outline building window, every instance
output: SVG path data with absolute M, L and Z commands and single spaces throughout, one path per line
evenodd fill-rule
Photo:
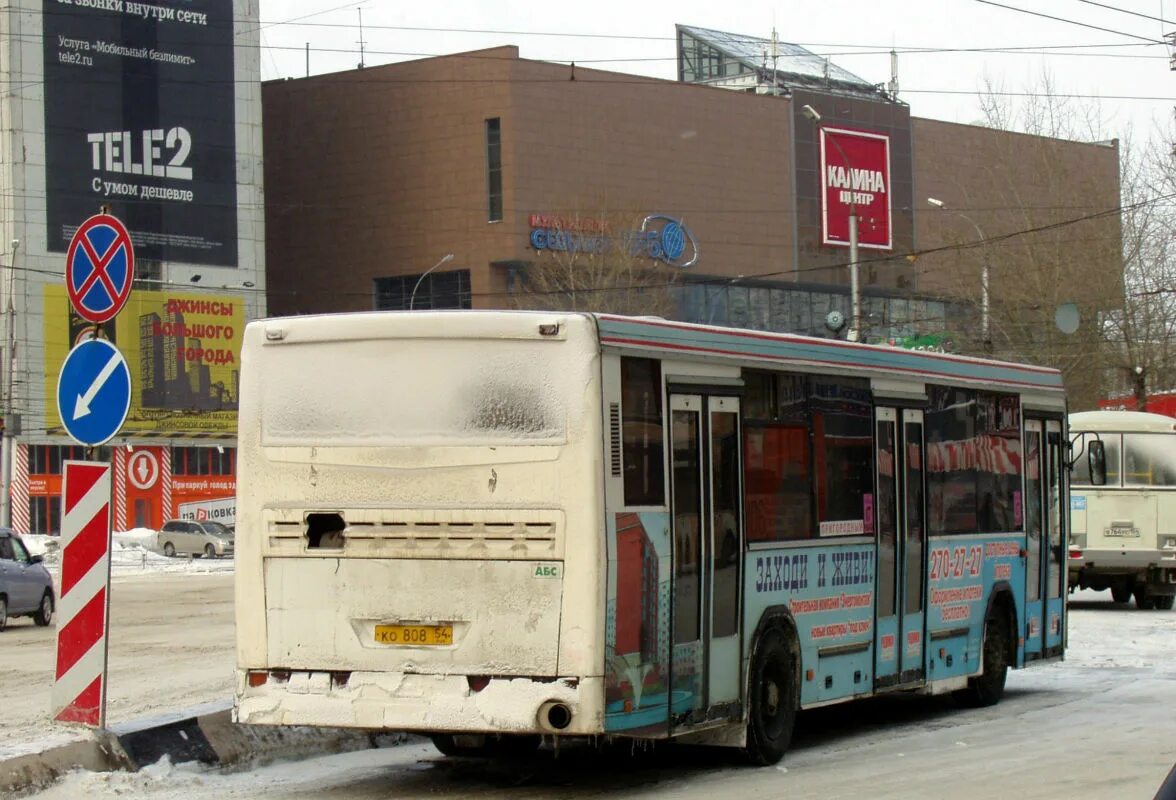
M 235 449 L 228 447 L 172 447 L 172 474 L 180 476 L 235 475 Z
M 29 498 L 30 524 L 30 533 L 37 534 L 58 534 L 60 530 L 60 512 L 61 498 L 56 496 L 51 497 L 42 496 Z
M 375 310 L 407 310 L 411 307 L 415 309 L 472 309 L 472 301 L 469 270 L 456 270 L 448 272 L 434 272 L 425 274 L 424 280 L 420 280 L 422 275 L 396 276 L 375 279 Z
M 28 468 L 30 474 L 41 475 L 62 475 L 63 462 L 67 460 L 85 461 L 94 460 L 108 462 L 110 450 L 106 447 L 98 448 L 94 458 L 87 458 L 85 447 L 78 445 L 65 446 L 53 445 L 29 445 L 28 450 Z
M 494 222 L 503 220 L 503 199 L 502 176 L 501 143 L 501 127 L 499 118 L 486 119 L 487 186 L 488 194 L 488 221 Z
M 153 290 L 157 291 L 163 289 L 163 281 L 162 262 L 154 259 L 135 258 L 135 277 L 134 290 Z

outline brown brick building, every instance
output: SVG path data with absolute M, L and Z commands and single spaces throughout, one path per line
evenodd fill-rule
M 636 230 L 638 260 L 656 261 L 642 242 L 656 244 L 679 318 L 828 335 L 824 315 L 833 308 L 848 314 L 848 249 L 832 197 L 857 198 L 862 246 L 859 254 L 864 333 L 870 342 L 946 332 L 962 339 L 957 348 L 976 350 L 981 267 L 991 270 L 992 332 L 1000 355 L 1057 362 L 1030 347 L 1054 336 L 1034 326 L 1050 325 L 1057 302 L 1075 302 L 1091 317 L 1120 288 L 1118 146 L 1068 142 L 916 118 L 887 92 L 841 71 L 814 75 L 799 48 L 794 60 L 767 74 L 746 58 L 706 43 L 709 32 L 679 27 L 680 82 L 524 60 L 512 46 L 263 85 L 268 307 L 271 315 L 387 308 L 414 307 L 512 307 L 527 274 L 577 251 L 631 249 Z M 828 171 L 842 161 L 854 168 L 870 147 L 886 155 L 886 174 Z M 1057 357 L 1082 350 L 1065 339 Z M 928 196 L 944 201 L 946 209 L 931 207 Z

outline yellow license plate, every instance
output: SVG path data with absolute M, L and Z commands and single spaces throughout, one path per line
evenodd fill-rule
M 453 630 L 452 625 L 376 625 L 374 631 L 374 639 L 376 643 L 391 645 L 424 646 L 444 646 L 453 644 Z

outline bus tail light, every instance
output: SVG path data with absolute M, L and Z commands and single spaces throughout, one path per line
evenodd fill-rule
M 487 687 L 490 681 L 490 676 L 467 676 L 467 681 L 471 692 L 478 693 Z
M 247 674 L 247 682 L 249 687 L 256 688 L 264 685 L 267 681 L 268 677 L 268 673 L 264 671 L 254 670 L 250 670 Z
M 1078 548 L 1071 547 L 1069 550 L 1069 558 L 1073 560 L 1081 560 L 1083 557 L 1083 551 Z

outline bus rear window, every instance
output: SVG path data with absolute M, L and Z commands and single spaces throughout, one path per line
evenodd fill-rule
M 467 340 L 378 340 L 323 342 L 286 345 L 263 349 L 261 363 L 262 443 L 267 446 L 438 446 L 563 444 L 566 440 L 569 388 L 588 381 L 587 366 L 568 358 L 565 349 L 548 343 L 495 343 L 493 348 L 473 348 Z

